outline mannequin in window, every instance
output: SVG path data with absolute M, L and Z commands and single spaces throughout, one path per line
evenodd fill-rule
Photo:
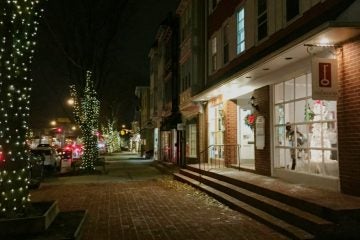
M 286 125 L 286 139 L 288 140 L 291 147 L 290 152 L 291 157 L 292 161 L 291 170 L 295 170 L 296 164 L 296 154 L 295 143 L 297 147 L 299 147 L 303 146 L 304 142 L 303 134 L 296 129 L 296 135 L 294 130 L 289 122 L 287 122 Z M 300 151 L 302 151 L 302 149 L 298 149 L 298 153 Z M 300 158 L 299 154 L 298 157 L 299 158 Z

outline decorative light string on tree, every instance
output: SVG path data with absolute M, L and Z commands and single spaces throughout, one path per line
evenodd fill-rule
M 2 154 L 2 160 L 0 164 L 0 216 L 10 217 L 24 214 L 30 200 L 30 195 L 28 189 L 29 180 L 28 177 L 28 156 L 26 148 L 26 133 L 28 130 L 28 121 L 30 110 L 30 96 L 32 80 L 30 76 L 30 72 L 34 50 L 36 44 L 35 40 L 39 24 L 38 20 L 41 15 L 40 1 L 36 0 L 5 0 L 0 2 L 0 34 L 1 32 L 0 58 L 0 147 Z
M 86 85 L 82 95 L 82 97 L 80 97 L 76 88 L 74 85 L 70 86 L 70 92 L 71 96 L 74 101 L 73 107 L 74 118 L 77 124 L 79 125 L 83 135 L 84 147 L 84 151 L 81 168 L 90 171 L 94 170 L 94 164 L 98 156 L 98 145 L 97 137 L 99 116 L 99 112 L 100 104 L 97 98 L 93 83 L 91 76 L 91 72 L 87 70 L 86 77 Z

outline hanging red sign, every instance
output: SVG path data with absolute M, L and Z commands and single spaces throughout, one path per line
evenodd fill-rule
M 337 82 L 337 63 L 336 59 L 313 58 L 312 61 L 312 98 L 319 100 L 337 100 L 338 93 Z

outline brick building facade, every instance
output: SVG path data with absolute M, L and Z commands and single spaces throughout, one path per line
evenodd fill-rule
M 355 13 L 360 7 L 359 1 L 341 1 L 335 0 L 315 1 L 248 1 L 231 1 L 211 1 L 204 7 L 208 10 L 207 27 L 208 60 L 207 69 L 208 74 L 204 81 L 204 90 L 192 98 L 193 102 L 205 103 L 206 109 L 201 112 L 206 120 L 199 122 L 205 130 L 206 141 L 200 142 L 200 149 L 207 152 L 202 159 L 202 163 L 219 163 L 263 175 L 277 177 L 291 182 L 329 189 L 355 195 L 360 195 L 358 188 L 360 178 L 360 166 L 358 150 L 360 132 L 357 113 L 359 109 L 357 91 L 359 84 L 358 58 L 359 54 L 359 18 Z M 331 81 L 338 81 L 337 98 L 313 96 L 313 86 L 316 82 L 316 75 L 312 67 L 313 62 L 318 59 L 330 59 L 335 60 L 338 78 Z M 254 122 L 251 132 L 243 119 L 251 114 L 264 120 L 262 124 Z

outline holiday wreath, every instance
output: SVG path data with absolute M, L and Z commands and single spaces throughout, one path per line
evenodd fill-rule
M 252 129 L 253 129 L 255 124 L 256 116 L 255 114 L 251 113 L 252 114 L 247 114 L 244 119 L 246 125 Z

